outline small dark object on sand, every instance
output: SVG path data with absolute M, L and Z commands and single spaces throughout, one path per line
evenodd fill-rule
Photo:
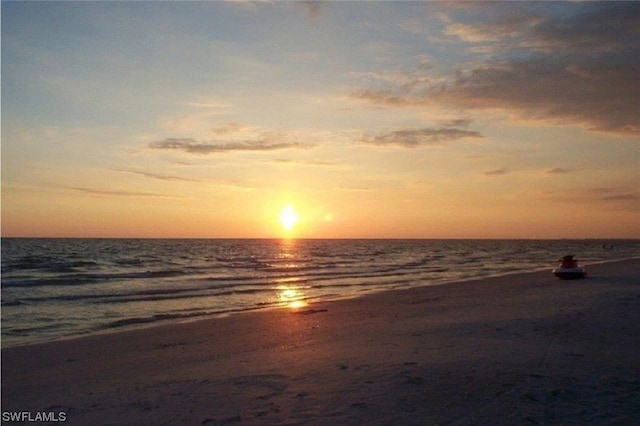
M 583 268 L 579 267 L 573 255 L 566 255 L 562 258 L 558 260 L 562 263 L 558 267 L 553 269 L 553 274 L 557 277 L 563 279 L 577 279 L 584 278 L 586 274 Z

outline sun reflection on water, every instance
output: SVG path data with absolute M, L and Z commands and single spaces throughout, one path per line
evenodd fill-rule
M 301 292 L 299 287 L 290 285 L 279 285 L 277 288 L 277 294 L 278 300 L 281 306 L 293 309 L 300 308 L 308 305 L 305 299 L 305 295 Z
M 278 302 L 280 306 L 292 309 L 297 309 L 307 306 L 306 297 L 302 291 L 302 287 L 296 284 L 302 278 L 299 276 L 291 276 L 287 277 L 282 277 L 277 280 L 277 285 L 276 289 Z M 291 239 L 283 239 L 281 243 L 279 258 L 285 261 L 279 266 L 284 269 L 289 269 L 293 271 L 300 267 L 296 254 L 296 241 Z

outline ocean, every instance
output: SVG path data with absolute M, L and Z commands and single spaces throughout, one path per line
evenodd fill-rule
M 321 240 L 123 239 L 14 239 L 2 239 L 1 318 L 2 347 L 6 347 L 172 321 L 188 320 L 270 308 L 302 307 L 314 301 L 353 297 L 376 291 L 407 288 L 552 268 L 558 264 L 557 259 L 566 254 L 574 254 L 582 265 L 606 261 L 640 257 L 640 240 Z

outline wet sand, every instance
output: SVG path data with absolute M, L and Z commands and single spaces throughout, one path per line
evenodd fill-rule
M 601 424 L 640 425 L 640 260 L 587 266 L 588 279 L 560 282 L 547 271 L 370 295 L 360 298 L 314 304 L 294 310 L 280 309 L 68 340 L 2 350 L 2 417 L 13 411 L 63 413 L 69 425 L 157 425 L 280 424 L 347 425 L 393 424 L 402 425 Z

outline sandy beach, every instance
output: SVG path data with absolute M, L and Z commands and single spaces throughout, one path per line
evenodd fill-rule
M 587 266 L 587 279 L 561 282 L 546 271 L 369 295 L 359 298 L 314 304 L 296 309 L 280 309 L 13 348 L 2 349 L 2 420 L 18 411 L 34 417 L 39 413 L 55 413 L 69 425 L 182 425 L 263 424 L 364 425 L 375 424 L 419 425 L 597 424 L 640 425 L 640 259 Z

